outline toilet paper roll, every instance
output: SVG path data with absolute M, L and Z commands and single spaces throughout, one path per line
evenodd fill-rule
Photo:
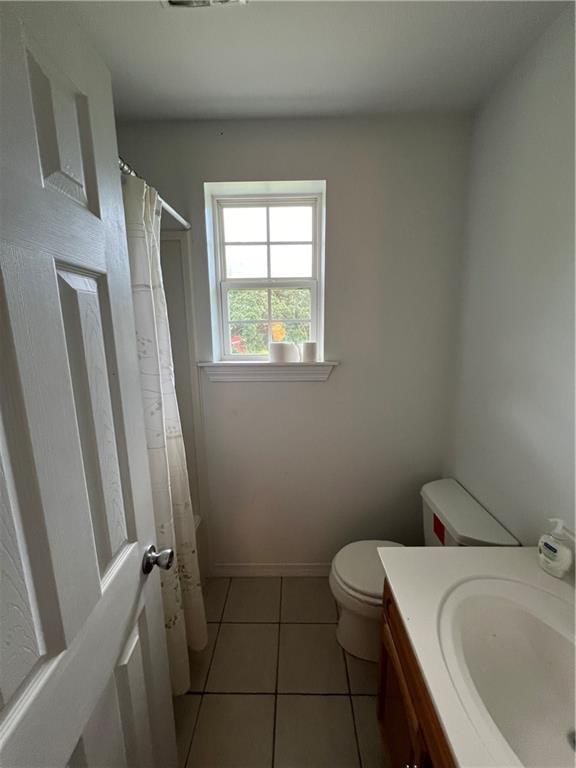
M 291 342 L 270 342 L 269 361 L 275 363 L 279 363 L 298 362 L 300 358 L 297 346 Z
M 302 351 L 301 358 L 302 362 L 317 362 L 317 343 L 313 341 L 302 342 Z

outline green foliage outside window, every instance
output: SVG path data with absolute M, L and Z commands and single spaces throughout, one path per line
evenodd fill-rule
M 271 335 L 273 340 L 299 343 L 310 339 L 311 294 L 309 289 L 271 289 L 270 304 L 271 316 L 268 315 L 268 289 L 233 289 L 228 292 L 228 316 L 230 323 L 230 345 L 233 354 L 268 355 L 268 320 L 271 320 Z

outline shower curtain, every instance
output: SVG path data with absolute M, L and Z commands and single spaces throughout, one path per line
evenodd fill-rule
M 170 336 L 160 260 L 160 221 L 161 205 L 157 192 L 139 178 L 130 176 L 125 178 L 123 189 L 139 366 L 157 538 L 156 545 L 158 549 L 170 547 L 175 550 L 175 561 L 170 571 L 160 571 L 172 689 L 174 696 L 184 693 L 189 689 L 190 679 L 188 649 L 201 651 L 207 644 L 207 632 L 197 553 L 194 519 L 189 488 L 185 452 L 176 397 Z

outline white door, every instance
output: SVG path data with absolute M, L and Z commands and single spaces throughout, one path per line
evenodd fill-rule
M 4 768 L 34 768 L 144 766 L 171 768 L 177 764 L 158 570 L 145 577 L 141 567 L 144 549 L 155 540 L 142 410 L 109 73 L 66 16 L 71 11 L 49 4 L 1 4 L 0 9 L 0 550 L 0 765 Z

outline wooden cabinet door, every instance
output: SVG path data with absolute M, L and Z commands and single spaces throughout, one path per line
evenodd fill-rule
M 388 583 L 385 582 L 382 621 L 382 652 L 380 670 L 379 709 L 379 721 L 384 740 L 390 753 L 392 768 L 456 768 L 456 763 L 411 645 L 399 611 Z
M 409 691 L 401 669 L 390 631 L 385 621 L 383 621 L 382 632 L 382 653 L 380 669 L 379 718 L 382 735 L 387 749 L 390 763 L 393 768 L 425 768 L 430 765 L 423 744 L 418 720 L 411 701 Z

